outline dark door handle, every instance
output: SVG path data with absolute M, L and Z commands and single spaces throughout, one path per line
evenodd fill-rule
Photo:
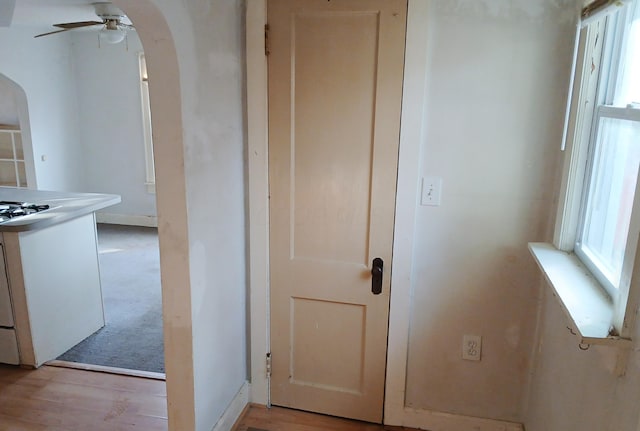
M 384 264 L 382 258 L 374 258 L 372 264 L 371 275 L 372 273 L 372 294 L 376 295 L 380 294 L 382 291 L 383 272 L 383 266 Z

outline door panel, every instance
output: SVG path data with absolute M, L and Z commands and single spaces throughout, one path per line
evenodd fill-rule
M 325 260 L 334 260 L 367 265 L 368 255 L 369 217 L 374 110 L 373 100 L 375 87 L 378 17 L 376 13 L 317 12 L 294 16 L 292 31 L 296 39 L 292 40 L 293 69 L 294 73 L 291 126 L 293 137 L 291 144 L 292 163 L 293 219 L 294 258 L 300 257 Z M 355 94 L 359 95 L 352 105 L 348 99 Z M 318 56 L 318 49 L 322 49 L 328 56 Z M 335 70 L 335 64 L 341 65 L 339 70 Z M 358 38 L 350 36 L 355 32 Z
M 268 4 L 269 42 L 269 137 L 272 385 L 272 404 L 377 422 L 382 420 L 392 244 L 406 11 L 406 0 L 270 0 Z M 371 291 L 371 262 L 377 256 L 385 261 L 382 295 L 373 295 Z
M 292 329 L 291 356 L 291 373 L 290 382 L 294 384 L 322 388 L 327 390 L 361 395 L 363 391 L 365 325 L 366 325 L 364 305 L 334 302 L 315 299 L 291 298 L 291 325 Z M 326 352 L 332 352 L 333 359 L 328 361 Z

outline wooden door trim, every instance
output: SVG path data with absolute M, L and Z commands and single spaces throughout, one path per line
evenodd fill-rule
M 428 3 L 421 0 L 409 0 L 405 60 L 404 94 L 402 108 L 393 256 L 394 260 L 389 327 L 387 370 L 384 422 L 389 425 L 402 425 L 405 420 L 404 394 L 408 345 L 412 254 L 419 179 L 420 142 L 422 142 L 422 123 L 425 91 L 427 30 L 422 23 L 426 22 Z M 270 405 L 265 357 L 269 349 L 269 241 L 268 237 L 269 217 L 268 191 L 267 65 L 264 44 L 264 27 L 266 23 L 267 0 L 248 0 L 246 22 L 247 94 L 248 184 L 249 193 L 248 218 L 250 303 L 251 349 L 251 403 Z

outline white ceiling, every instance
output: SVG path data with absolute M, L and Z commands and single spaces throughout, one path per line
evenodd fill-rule
M 69 22 L 99 20 L 95 13 L 93 5 L 97 0 L 0 0 L 4 3 L 15 3 L 15 8 L 11 22 L 11 26 L 20 27 L 50 27 L 54 24 Z M 3 22 L 3 17 L 0 17 L 0 23 Z M 4 8 L 0 8 L 0 13 L 2 13 Z M 125 18 L 124 23 L 130 23 Z

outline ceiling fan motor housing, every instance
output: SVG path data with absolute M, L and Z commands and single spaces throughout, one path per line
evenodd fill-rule
M 107 2 L 98 2 L 93 4 L 97 16 L 98 16 L 104 20 L 120 20 L 125 16 L 122 10 L 117 7 L 111 3 Z
M 118 23 L 119 25 L 119 21 L 120 20 L 116 19 L 105 18 L 105 26 L 107 30 L 119 30 Z

